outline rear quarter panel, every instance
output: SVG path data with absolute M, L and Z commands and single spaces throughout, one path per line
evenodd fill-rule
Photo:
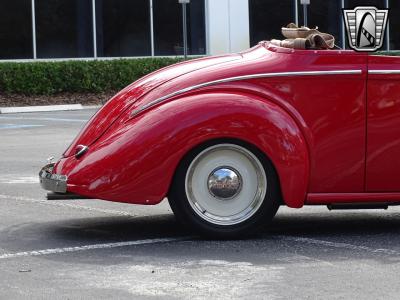
M 251 143 L 267 154 L 274 164 L 285 187 L 283 194 L 288 205 L 294 207 L 302 207 L 305 198 L 309 172 L 307 146 L 302 134 L 297 125 L 288 114 L 278 106 L 255 95 L 234 92 L 230 93 L 210 92 L 197 95 L 192 95 L 176 101 L 172 101 L 125 123 L 121 123 L 101 138 L 82 161 L 78 165 L 73 157 L 62 160 L 56 169 L 69 174 L 68 190 L 76 193 L 114 201 L 147 204 L 156 204 L 165 197 L 175 170 L 183 156 L 196 146 L 213 139 L 226 138 L 235 138 Z
M 130 119 L 128 113 L 112 125 L 109 129 L 91 148 L 84 158 L 77 162 L 74 157 L 61 160 L 55 171 L 69 175 L 69 191 L 83 195 L 115 201 L 146 204 L 156 204 L 167 195 L 172 176 L 181 158 L 195 146 L 210 139 L 227 138 L 241 139 L 257 146 L 271 159 L 279 175 L 283 197 L 286 204 L 292 207 L 302 207 L 308 193 L 338 193 L 363 192 L 365 182 L 366 78 L 367 56 L 347 51 L 309 51 L 267 50 L 261 46 L 248 53 L 243 53 L 244 61 L 230 62 L 222 68 L 218 66 L 200 70 L 171 80 L 144 96 L 131 107 L 132 111 L 157 98 L 198 83 L 238 76 L 264 73 L 357 70 L 361 73 L 348 75 L 321 75 L 249 79 L 201 89 L 173 98 Z
M 308 186 L 308 193 L 338 193 L 363 192 L 365 176 L 366 104 L 367 55 L 349 51 L 294 51 L 282 48 L 270 48 L 266 51 L 262 48 L 257 48 L 244 54 L 244 61 L 231 61 L 229 72 L 218 67 L 201 70 L 196 73 L 196 77 L 185 75 L 162 86 L 146 96 L 135 104 L 135 108 L 150 101 L 184 88 L 197 84 L 200 76 L 203 82 L 231 77 L 244 76 L 254 74 L 288 72 L 308 72 L 353 70 L 360 71 L 361 74 L 337 75 L 295 76 L 261 78 L 229 83 L 219 87 L 226 90 L 237 89 L 258 95 L 275 103 L 292 116 L 301 129 L 306 138 L 310 153 L 310 180 Z

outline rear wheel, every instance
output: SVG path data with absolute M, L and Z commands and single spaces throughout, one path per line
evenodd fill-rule
M 176 171 L 168 198 L 173 211 L 178 219 L 184 223 L 188 224 L 201 233 L 211 237 L 224 238 L 240 237 L 244 234 L 252 232 L 260 226 L 271 220 L 279 207 L 279 198 L 277 176 L 271 163 L 260 151 L 249 145 L 235 141 L 227 142 L 213 142 L 197 148 L 184 158 Z

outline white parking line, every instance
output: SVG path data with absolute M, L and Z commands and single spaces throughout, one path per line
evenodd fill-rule
M 388 249 L 382 248 L 375 249 L 367 246 L 360 246 L 347 243 L 333 242 L 316 239 L 300 237 L 288 236 L 281 235 L 276 237 L 281 240 L 284 240 L 304 243 L 311 244 L 328 247 L 345 249 L 358 251 L 371 253 L 375 254 L 379 254 L 392 255 L 399 256 L 400 252 L 395 250 Z
M 0 184 L 37 184 L 39 183 L 39 179 L 38 176 L 1 176 L 0 179 Z
M 61 200 L 57 200 L 57 202 L 53 201 L 37 199 L 32 198 L 15 196 L 5 195 L 0 194 L 0 199 L 6 199 L 4 200 L 11 199 L 17 201 L 23 201 L 27 202 L 36 203 L 52 206 L 69 208 L 88 211 L 97 212 L 108 214 L 124 216 L 131 217 L 136 217 L 137 215 L 132 214 L 132 213 L 114 210 L 105 209 L 90 207 L 85 206 L 58 202 Z M 146 217 L 146 215 L 141 215 L 142 217 Z
M 151 239 L 141 240 L 122 242 L 111 243 L 97 244 L 88 245 L 73 247 L 58 248 L 39 250 L 21 252 L 13 253 L 8 253 L 0 255 L 0 259 L 6 259 L 23 257 L 36 256 L 40 256 L 54 254 L 58 254 L 75 252 L 92 250 L 99 249 L 108 249 L 112 248 L 132 246 L 152 244 L 161 243 L 175 242 L 180 241 L 191 239 L 190 237 L 180 237 L 176 238 L 167 238 Z
M 3 129 L 12 129 L 29 128 L 42 127 L 45 125 L 39 125 L 23 124 L 0 124 L 0 130 Z
M 0 116 L 0 120 L 4 119 L 5 120 L 29 120 L 46 121 L 50 121 L 69 122 L 80 122 L 80 123 L 89 121 L 87 120 L 89 119 L 73 119 L 63 118 L 37 117 L 6 117 Z

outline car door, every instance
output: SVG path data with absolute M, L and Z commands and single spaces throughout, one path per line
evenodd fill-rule
M 366 188 L 366 192 L 396 192 L 400 191 L 400 57 L 369 55 L 368 60 L 367 101 L 367 133 Z

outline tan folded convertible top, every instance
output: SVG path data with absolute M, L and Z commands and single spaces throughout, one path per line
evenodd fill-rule
M 326 33 L 322 33 L 318 31 L 318 27 L 314 29 L 311 29 L 307 27 L 299 27 L 293 23 L 289 23 L 286 27 L 282 27 L 282 34 L 287 39 L 283 40 L 277 40 L 275 39 L 271 40 L 271 44 L 278 46 L 287 48 L 302 49 L 333 49 L 335 46 L 335 38 L 330 34 Z

